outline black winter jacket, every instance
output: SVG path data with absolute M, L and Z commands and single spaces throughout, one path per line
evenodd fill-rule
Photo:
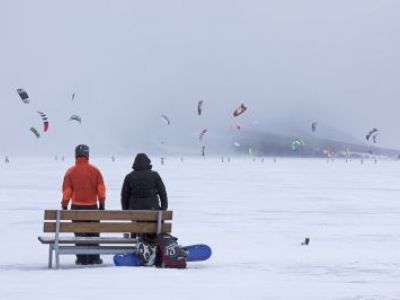
M 150 159 L 144 154 L 138 154 L 135 160 L 133 167 L 134 171 L 126 176 L 123 185 L 121 195 L 122 210 L 167 210 L 168 206 L 168 202 L 166 190 L 160 175 L 156 172 L 151 170 L 152 167 L 150 163 Z

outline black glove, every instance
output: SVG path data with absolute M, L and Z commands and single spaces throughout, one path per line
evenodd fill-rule
M 105 210 L 105 203 L 99 203 L 99 210 Z
M 68 206 L 62 206 L 62 210 L 68 210 Z

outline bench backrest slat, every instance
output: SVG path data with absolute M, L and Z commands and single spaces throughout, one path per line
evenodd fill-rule
M 126 232 L 145 233 L 155 233 L 157 230 L 157 223 L 146 223 L 142 222 L 134 223 L 107 223 L 87 222 L 85 223 L 81 222 L 67 223 L 63 222 L 65 223 L 60 223 L 60 232 L 69 233 L 81 233 L 86 232 L 91 233 L 95 232 L 106 233 Z M 44 232 L 48 233 L 56 231 L 56 222 L 44 222 Z M 170 233 L 172 228 L 172 224 L 168 223 L 164 223 L 161 227 L 161 233 Z
M 61 211 L 61 220 L 65 220 L 82 221 L 82 220 L 95 221 L 105 220 L 116 221 L 157 221 L 158 215 L 158 211 L 137 211 L 133 210 L 119 211 L 106 210 L 108 211 L 74 210 L 67 210 L 65 211 Z M 46 210 L 44 216 L 44 220 L 56 220 L 56 210 Z M 162 220 L 172 220 L 172 211 L 163 211 L 162 216 Z

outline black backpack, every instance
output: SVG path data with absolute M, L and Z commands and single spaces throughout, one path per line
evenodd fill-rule
M 181 269 L 186 268 L 187 264 L 186 259 L 187 255 L 185 250 L 177 244 L 177 238 L 172 236 L 168 234 L 164 234 L 158 236 L 156 240 L 157 244 L 157 255 L 155 265 L 160 268 L 179 268 Z

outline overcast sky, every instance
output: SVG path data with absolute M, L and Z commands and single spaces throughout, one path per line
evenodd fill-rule
M 379 144 L 383 146 L 400 148 L 399 128 L 400 94 L 400 0 L 284 0 L 236 1 L 232 0 L 170 1 L 96 0 L 37 1 L 1 0 L 0 6 L 0 97 L 2 138 L 0 153 L 66 153 L 78 143 L 88 143 L 94 152 L 135 152 L 160 146 L 160 142 L 188 147 L 197 147 L 199 130 L 209 128 L 208 139 L 225 143 L 231 133 L 232 109 L 243 102 L 249 109 L 240 121 L 250 129 L 254 120 L 258 121 L 256 129 L 270 131 L 294 128 L 308 130 L 312 121 L 337 129 L 361 140 L 371 127 L 380 128 Z M 45 111 L 50 119 L 50 129 L 37 141 L 29 130 L 32 125 L 40 129 L 40 117 L 35 110 Z M 31 104 L 23 105 L 16 92 L 17 87 L 26 89 L 31 98 Z M 204 99 L 204 116 L 196 116 L 196 102 Z M 67 120 L 73 112 L 82 116 L 82 126 Z M 166 126 L 159 117 L 163 114 L 169 115 L 172 125 Z M 77 96 L 71 101 L 73 91 Z

